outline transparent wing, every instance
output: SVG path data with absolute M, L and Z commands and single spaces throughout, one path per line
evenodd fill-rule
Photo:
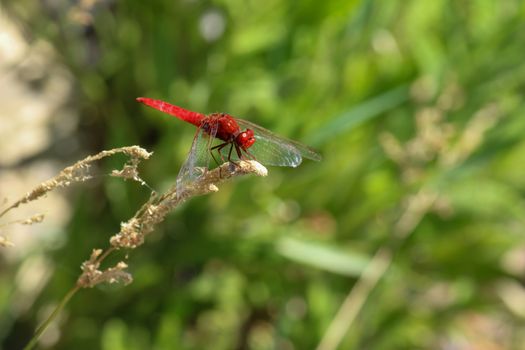
M 211 156 L 209 150 L 217 132 L 217 124 L 215 123 L 210 126 L 210 130 L 208 134 L 202 127 L 198 129 L 195 135 L 188 155 L 178 174 L 176 182 L 177 186 L 177 194 L 179 197 L 183 195 L 187 187 L 207 170 L 209 166 Z
M 248 128 L 253 130 L 257 141 L 247 150 L 255 156 L 256 160 L 266 165 L 296 167 L 301 163 L 303 158 L 319 161 L 322 159 L 321 155 L 309 147 L 300 143 L 277 135 L 262 127 L 245 120 L 235 118 L 236 121 L 242 129 Z

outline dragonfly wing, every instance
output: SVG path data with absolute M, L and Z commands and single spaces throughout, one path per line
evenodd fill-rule
M 195 135 L 188 155 L 177 176 L 177 194 L 180 198 L 185 192 L 189 185 L 208 170 L 210 159 L 210 151 L 211 144 L 217 132 L 217 124 L 210 126 L 208 133 L 202 128 L 198 129 Z
M 301 163 L 303 158 L 306 158 L 317 161 L 321 161 L 321 157 L 319 153 L 307 146 L 295 141 L 279 136 L 264 128 L 248 121 L 240 119 L 236 119 L 237 123 L 243 128 L 247 128 L 254 131 L 256 142 L 247 150 L 254 155 L 257 160 L 263 164 L 277 166 L 297 167 Z

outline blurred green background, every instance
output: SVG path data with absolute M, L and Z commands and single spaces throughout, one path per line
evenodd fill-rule
M 169 216 L 141 248 L 130 252 L 128 263 L 135 280 L 130 286 L 103 286 L 80 291 L 41 340 L 41 349 L 315 349 L 369 260 L 382 248 L 393 252 L 392 265 L 369 294 L 355 322 L 342 325 L 346 332 L 338 349 L 525 349 L 525 58 L 525 5 L 519 0 L 350 1 L 239 0 L 69 1 L 1 0 L 0 26 L 0 119 L 2 135 L 0 195 L 11 202 L 65 166 L 100 150 L 136 144 L 154 152 L 152 159 L 141 164 L 141 176 L 159 192 L 173 184 L 193 138 L 194 127 L 135 103 L 136 96 L 159 98 L 205 114 L 221 110 L 317 148 L 325 158 L 319 163 L 306 161 L 297 169 L 270 168 L 268 178 L 248 177 L 223 186 L 217 194 L 192 199 Z M 149 191 L 140 185 L 104 176 L 124 161 L 118 157 L 100 163 L 95 180 L 58 191 L 56 202 L 45 204 L 46 222 L 17 233 L 15 226 L 0 228 L 17 246 L 0 251 L 0 348 L 21 349 L 37 326 L 77 280 L 80 265 L 94 249 L 106 247 L 108 240 L 148 197 Z M 109 263 L 123 259 L 127 252 L 118 252 Z

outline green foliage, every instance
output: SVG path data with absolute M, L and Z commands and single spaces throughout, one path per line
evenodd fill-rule
M 56 349 L 314 349 L 366 265 L 380 247 L 391 247 L 394 255 L 391 268 L 367 298 L 356 322 L 348 330 L 340 349 L 453 348 L 467 343 L 472 348 L 522 349 L 523 293 L 525 226 L 525 117 L 524 112 L 525 64 L 523 58 L 525 7 L 519 0 L 435 1 L 254 1 L 232 0 L 200 1 L 95 1 L 93 7 L 83 7 L 80 2 L 15 0 L 3 4 L 31 41 L 46 40 L 56 51 L 55 63 L 70 72 L 75 87 L 68 104 L 80 114 L 79 140 L 83 140 L 82 154 L 136 143 L 154 152 L 153 158 L 141 166 L 142 177 L 157 190 L 172 185 L 192 141 L 194 127 L 136 104 L 135 97 L 147 95 L 205 113 L 221 111 L 255 122 L 275 132 L 317 147 L 325 158 L 319 163 L 306 161 L 297 169 L 270 168 L 268 178 L 249 178 L 222 187 L 219 193 L 192 200 L 168 218 L 146 244 L 128 257 L 134 283 L 126 287 L 104 287 L 81 291 L 66 308 Z M 57 269 L 30 310 L 15 319 L 3 319 L 0 334 L 5 349 L 22 344 L 52 301 L 60 300 L 76 281 L 79 265 L 129 218 L 150 195 L 144 187 L 106 178 L 94 188 L 79 189 L 64 245 L 48 253 Z M 8 283 L 0 274 L 0 308 L 5 311 L 10 297 Z M 414 200 L 419 193 L 431 193 L 437 200 L 426 208 Z M 400 222 L 404 215 L 415 215 L 415 225 L 404 230 Z M 508 281 L 518 284 L 518 289 L 508 289 Z M 108 160 L 104 171 L 114 168 Z

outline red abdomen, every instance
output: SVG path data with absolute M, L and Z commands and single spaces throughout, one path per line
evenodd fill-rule
M 158 110 L 166 113 L 176 117 L 182 120 L 190 123 L 198 127 L 199 127 L 206 116 L 200 113 L 194 112 L 166 102 L 165 101 L 142 97 L 135 99 L 142 103 Z

